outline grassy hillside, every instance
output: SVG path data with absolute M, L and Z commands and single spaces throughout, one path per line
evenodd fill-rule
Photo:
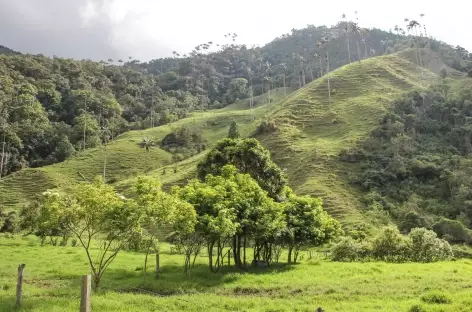
M 290 185 L 299 193 L 321 196 L 328 211 L 341 220 L 347 228 L 369 223 L 361 212 L 360 191 L 348 183 L 348 174 L 359 170 L 357 166 L 340 162 L 338 155 L 344 149 L 352 147 L 360 139 L 367 137 L 385 113 L 388 105 L 395 98 L 415 88 L 420 88 L 437 79 L 436 73 L 441 65 L 433 53 L 423 51 L 423 62 L 433 70 L 424 69 L 423 73 L 414 62 L 414 50 L 368 59 L 345 66 L 330 73 L 332 103 L 329 105 L 326 75 L 284 98 L 282 88 L 272 92 L 273 105 L 258 105 L 254 111 L 255 121 L 251 121 L 248 101 L 240 101 L 223 109 L 194 114 L 190 117 L 169 125 L 141 131 L 131 131 L 120 136 L 116 141 L 109 145 L 107 179 L 126 195 L 129 191 L 137 174 L 145 173 L 159 177 L 166 185 L 185 182 L 189 178 L 194 177 L 196 164 L 203 157 L 203 153 L 175 164 L 171 164 L 171 155 L 157 147 L 147 153 L 138 145 L 144 136 L 160 140 L 168 133 L 184 124 L 201 130 L 204 137 L 211 144 L 226 136 L 230 122 L 234 119 L 240 126 L 242 134 L 256 136 L 271 152 L 274 159 L 287 172 Z M 81 180 L 79 171 L 88 179 L 103 172 L 104 148 L 90 150 L 63 163 L 37 169 L 28 169 L 6 178 L 0 184 L 0 204 L 12 208 L 18 207 L 32 198 L 34 194 L 52 187 L 67 188 L 72 182 Z M 278 131 L 268 134 L 253 134 L 262 117 L 272 119 L 276 125 Z M 256 103 L 265 103 L 264 95 L 256 99 Z
M 419 67 L 399 55 L 395 54 L 370 59 L 350 64 L 330 73 L 332 102 L 330 106 L 328 98 L 327 77 L 325 76 L 289 96 L 269 116 L 279 129 L 273 134 L 256 136 L 260 141 L 272 151 L 272 155 L 277 163 L 288 171 L 290 185 L 299 193 L 322 196 L 327 210 L 349 227 L 363 223 L 365 219 L 359 210 L 361 193 L 347 182 L 350 173 L 359 170 L 358 167 L 340 162 L 338 156 L 342 150 L 354 146 L 357 141 L 367 136 L 378 123 L 393 99 L 404 93 L 436 79 L 436 74 L 424 68 L 424 81 Z
M 223 109 L 195 113 L 190 117 L 168 125 L 140 131 L 131 131 L 124 134 L 108 145 L 106 177 L 109 183 L 119 182 L 117 186 L 125 192 L 137 175 L 147 173 L 162 174 L 162 167 L 169 166 L 165 169 L 167 173 L 163 178 L 164 182 L 175 182 L 185 178 L 190 177 L 197 161 L 203 154 L 199 155 L 176 164 L 178 172 L 174 174 L 171 154 L 157 147 L 153 148 L 150 152 L 146 152 L 139 144 L 143 138 L 150 138 L 159 141 L 167 134 L 185 124 L 201 131 L 204 138 L 208 141 L 210 146 L 227 135 L 228 128 L 233 118 L 240 126 L 242 135 L 248 135 L 255 127 L 258 121 L 251 121 L 251 112 L 249 108 L 248 100 L 241 100 Z M 61 163 L 39 168 L 30 168 L 8 176 L 0 181 L 0 205 L 9 208 L 18 208 L 34 198 L 35 194 L 53 188 L 58 188 L 65 190 L 75 182 L 83 180 L 81 174 L 88 180 L 103 173 L 105 151 L 103 146 L 99 148 L 89 149 Z M 255 97 L 256 108 L 252 111 L 255 119 L 264 115 L 272 107 L 265 104 L 267 100 L 264 96 Z M 276 101 L 284 96 L 283 87 L 271 92 L 271 97 Z

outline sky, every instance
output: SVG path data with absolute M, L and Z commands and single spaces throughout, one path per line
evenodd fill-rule
M 356 0 L 319 1 L 297 0 L 286 1 L 250 0 L 226 1 L 216 0 L 10 0 L 0 0 L 0 44 L 23 53 L 41 54 L 82 59 L 105 60 L 131 57 L 143 61 L 172 55 L 174 50 L 182 54 L 188 53 L 198 44 L 210 41 L 222 44 L 230 42 L 223 35 L 230 32 L 239 34 L 236 43 L 251 45 L 262 45 L 285 33 L 289 33 L 292 28 L 304 28 L 307 24 L 332 26 L 340 21 L 342 13 L 355 20 L 354 12 L 358 11 L 359 24 L 363 27 L 373 27 L 389 30 L 396 25 L 405 28 L 404 18 L 415 19 L 426 24 L 428 31 L 434 37 L 454 45 L 460 45 L 472 52 L 472 32 L 468 31 L 472 1 L 468 0 L 433 1 L 419 0 L 398 0 L 394 1 Z M 423 19 L 419 18 L 420 13 L 426 14 Z

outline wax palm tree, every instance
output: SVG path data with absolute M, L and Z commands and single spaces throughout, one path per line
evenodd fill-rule
M 346 14 L 342 14 L 342 18 L 345 22 L 344 31 L 346 36 L 347 46 L 348 53 L 349 65 L 351 62 L 350 48 L 349 39 L 349 23 L 350 22 L 346 21 Z
M 107 160 L 107 149 L 109 141 L 111 134 L 108 125 L 102 127 L 101 134 L 102 139 L 105 149 L 104 161 L 103 172 L 103 178 L 105 184 L 106 182 L 106 178 Z
M 352 33 L 357 34 L 360 38 L 361 34 L 361 28 L 359 27 L 357 23 L 352 23 L 351 27 Z M 360 63 L 361 59 L 361 54 L 359 44 L 359 40 L 356 40 L 357 47 L 358 53 L 358 60 Z
M 144 148 L 146 152 L 150 152 L 150 151 L 153 147 L 155 145 L 153 140 L 147 137 L 143 137 L 141 142 L 140 144 L 141 148 Z
M 283 82 L 284 92 L 284 96 L 285 98 L 287 94 L 286 93 L 286 70 L 287 68 L 285 63 L 278 64 L 283 68 Z
M 329 68 L 329 54 L 328 47 L 330 40 L 329 41 L 329 36 L 324 36 L 317 44 L 318 46 L 325 50 L 326 56 L 326 60 L 327 68 L 326 72 L 327 78 L 328 88 L 328 92 L 329 104 L 331 104 L 331 92 L 330 87 Z

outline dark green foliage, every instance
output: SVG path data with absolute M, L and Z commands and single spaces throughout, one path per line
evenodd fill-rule
M 468 157 L 472 152 L 472 129 L 469 124 L 472 119 L 472 95 L 470 84 L 465 81 L 455 88 L 454 94 L 447 94 L 447 90 L 442 85 L 434 86 L 425 94 L 415 91 L 401 99 L 394 102 L 389 113 L 382 120 L 380 126 L 374 130 L 369 138 L 359 144 L 358 148 L 342 153 L 341 158 L 346 161 L 360 163 L 362 169 L 360 174 L 355 180 L 363 189 L 377 195 L 373 198 L 392 216 L 398 220 L 402 231 L 406 232 L 414 227 L 428 226 L 427 222 L 419 216 L 426 215 L 435 215 L 453 219 L 461 215 L 464 220 L 470 220 L 472 216 L 471 192 L 472 186 L 472 162 Z
M 423 306 L 419 305 L 416 305 L 416 304 L 412 306 L 411 307 L 408 311 L 409 312 L 427 312 L 427 311 Z
M 331 258 L 333 261 L 348 262 L 359 261 L 363 261 L 367 259 L 371 256 L 372 252 L 372 246 L 370 242 L 364 240 L 360 241 L 357 241 L 350 237 L 343 237 L 331 250 Z
M 206 141 L 199 132 L 185 125 L 179 129 L 173 132 L 166 135 L 162 140 L 160 146 L 165 150 L 172 153 L 177 154 L 181 154 L 184 158 L 192 156 L 201 152 L 206 149 Z
M 237 124 L 236 121 L 233 120 L 230 126 L 228 133 L 228 138 L 231 139 L 239 139 L 240 137 L 239 129 Z
M 409 211 L 402 219 L 399 226 L 400 230 L 404 233 L 409 233 L 412 229 L 417 228 L 422 228 L 427 226 L 426 224 L 426 220 L 420 215 L 415 211 Z
M 15 211 L 5 212 L 0 208 L 0 233 L 13 233 L 18 231 L 19 230 L 18 225 L 18 221 L 17 214 Z
M 431 293 L 426 294 L 421 297 L 421 300 L 426 303 L 433 304 L 449 304 L 453 301 L 444 294 L 440 292 L 429 292 Z
M 471 231 L 464 226 L 460 221 L 455 220 L 451 220 L 444 218 L 442 218 L 431 227 L 436 232 L 438 236 L 452 243 L 471 243 L 472 239 Z
M 247 173 L 273 198 L 279 198 L 286 183 L 286 180 L 282 171 L 270 158 L 270 154 L 268 150 L 263 147 L 256 139 L 248 139 L 238 140 L 227 139 L 219 141 L 202 162 L 198 164 L 197 169 L 198 177 L 203 180 L 208 174 L 220 175 L 223 167 L 228 164 L 232 164 L 242 173 Z

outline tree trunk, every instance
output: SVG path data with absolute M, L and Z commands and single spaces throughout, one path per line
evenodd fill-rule
M 319 76 L 320 78 L 323 74 L 323 69 L 322 65 L 321 54 L 319 58 L 320 64 L 320 76 Z
M 285 78 L 285 74 L 284 72 L 283 79 L 284 92 L 284 96 L 285 98 L 287 94 L 286 93 L 286 85 Z
M 5 155 L 6 136 L 6 135 L 4 132 L 3 137 L 2 148 L 2 152 L 0 160 L 0 179 L 2 178 L 3 170 Z
M 104 161 L 103 174 L 103 178 L 105 184 L 106 182 L 106 174 L 107 158 L 107 142 L 105 142 L 105 156 Z M 106 138 L 105 140 L 107 140 Z
M 147 248 L 146 251 L 144 264 L 143 273 L 143 282 L 145 285 L 146 280 L 147 268 L 147 263 L 149 251 L 149 248 Z
M 160 263 L 160 255 L 158 250 L 157 249 L 155 256 L 155 266 L 156 264 L 155 272 L 156 274 L 159 273 Z
M 358 59 L 359 57 L 358 61 L 360 62 L 362 57 L 361 58 L 361 53 L 360 49 L 359 42 L 357 39 L 356 41 L 358 52 Z
M 292 254 L 293 248 L 294 247 L 290 246 L 288 248 L 288 262 L 289 264 L 292 263 Z
M 348 33 L 346 33 L 347 45 L 348 55 L 349 61 L 349 65 L 351 62 L 350 47 L 348 35 Z
M 87 115 L 86 117 L 87 109 L 87 103 L 85 98 L 84 105 L 84 113 L 85 111 L 84 118 L 84 123 L 83 140 L 83 149 L 85 152 L 86 146 L 86 136 L 87 120 Z
M 247 240 L 246 236 L 244 236 L 244 240 L 243 255 L 244 262 L 243 263 L 245 268 L 247 264 L 246 261 L 246 252 L 247 244 Z
M 327 74 L 328 90 L 329 100 L 329 104 L 331 104 L 331 95 L 330 86 L 329 69 L 329 54 L 328 50 L 326 50 L 327 56 Z
M 368 54 L 366 41 L 364 41 L 365 51 L 365 58 L 368 58 Z

